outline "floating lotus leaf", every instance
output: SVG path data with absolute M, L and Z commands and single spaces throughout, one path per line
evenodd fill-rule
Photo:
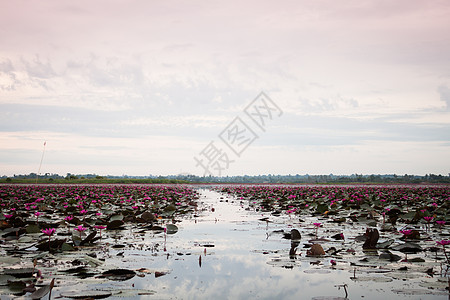
M 20 258 L 16 257 L 8 256 L 2 256 L 4 257 L 0 257 L 0 263 L 5 264 L 14 265 L 20 262 Z
M 30 243 L 36 240 L 33 237 L 29 236 L 24 236 L 20 237 L 17 241 L 19 243 Z
M 8 282 L 11 281 L 15 280 L 15 277 L 11 275 L 8 275 L 0 274 L 0 286 L 8 285 Z
M 296 229 L 292 229 L 291 232 L 291 239 L 294 240 L 299 240 L 301 239 L 301 235 L 299 231 Z
M 428 290 L 422 289 L 393 289 L 392 292 L 397 294 L 412 295 L 421 295 L 432 294 L 432 292 Z
M 146 296 L 150 296 L 156 294 L 156 291 L 143 289 L 122 289 L 118 290 L 111 290 L 113 296 L 122 297 L 127 297 Z
M 25 227 L 27 228 L 25 228 L 27 233 L 40 233 L 40 229 L 38 225 L 32 224 L 30 224 Z
M 61 250 L 64 251 L 75 251 L 75 248 L 71 245 L 67 243 L 63 243 L 61 246 Z
M 46 251 L 60 249 L 63 244 L 65 243 L 66 239 L 52 239 L 49 244 L 48 240 L 44 240 L 44 241 L 36 245 L 36 248 L 40 251 Z
M 8 285 L 8 288 L 11 293 L 16 294 L 23 293 L 23 289 L 26 287 L 26 283 L 24 281 L 20 281 L 16 280 L 14 281 L 9 281 L 7 285 Z
M 166 226 L 167 230 L 167 234 L 176 234 L 174 233 L 178 232 L 178 227 L 176 225 L 172 224 L 167 224 Z
M 375 249 L 379 238 L 379 233 L 377 229 L 375 228 L 368 228 L 367 227 L 366 232 L 364 235 L 366 239 L 365 242 L 362 247 L 364 248 L 362 249 Z
M 114 220 L 107 224 L 107 229 L 110 230 L 120 229 L 124 228 L 122 226 L 124 225 L 124 221 L 117 219 L 118 220 Z
M 88 290 L 86 291 L 69 291 L 61 293 L 61 297 L 69 298 L 74 299 L 101 299 L 109 297 L 113 294 L 109 291 L 95 290 Z
M 322 214 L 329 210 L 329 208 L 327 204 L 318 204 L 316 209 L 316 213 Z
M 396 241 L 393 239 L 388 240 L 383 242 L 377 243 L 376 248 L 379 249 L 386 249 L 390 247 L 390 245 L 391 245 Z
M 448 288 L 448 282 L 445 282 L 436 281 L 432 282 L 423 282 L 419 283 L 419 286 L 422 287 L 429 289 L 439 289 L 446 290 L 444 289 Z
M 347 300 L 350 298 L 343 297 L 327 296 L 315 296 L 317 297 L 312 297 L 311 300 Z
M 51 280 L 50 284 L 44 286 L 38 289 L 30 295 L 30 298 L 33 299 L 40 299 L 47 295 L 53 288 L 54 286 L 54 279 Z
M 132 270 L 124 269 L 111 269 L 113 270 L 104 271 L 100 277 L 106 278 L 111 280 L 120 281 L 124 281 L 128 280 L 132 278 L 136 275 L 136 272 Z
M 149 223 L 155 221 L 156 219 L 155 215 L 153 213 L 149 212 L 145 211 L 147 212 L 142 213 L 141 218 L 145 221 Z
M 387 260 L 392 262 L 401 260 L 402 258 L 398 255 L 394 254 L 390 252 L 385 252 L 380 254 L 379 258 L 383 260 Z
M 371 282 L 376 282 L 381 283 L 392 282 L 393 280 L 392 278 L 384 277 L 379 277 L 367 276 L 369 277 L 363 276 L 359 276 L 355 278 L 352 278 L 353 281 Z
M 118 220 L 122 221 L 124 219 L 124 215 L 122 214 L 115 214 L 117 215 L 112 215 L 110 218 L 110 222 L 116 221 Z
M 310 256 L 320 256 L 325 255 L 325 252 L 323 248 L 320 244 L 313 244 L 309 250 L 307 250 L 307 255 Z
M 31 277 L 33 274 L 35 270 L 32 268 L 5 268 L 3 271 L 4 274 L 13 276 L 19 278 Z
M 95 237 L 97 233 L 98 232 L 94 231 L 92 232 L 84 239 L 80 242 L 80 246 L 82 246 L 90 243 L 95 241 Z
M 304 270 L 303 272 L 309 274 L 327 274 L 331 273 L 331 271 L 327 269 L 306 269 L 308 270 Z
M 405 242 L 407 243 L 397 245 L 392 247 L 390 247 L 394 250 L 399 251 L 403 253 L 417 253 L 423 251 L 422 247 L 419 245 L 415 243 L 409 242 Z

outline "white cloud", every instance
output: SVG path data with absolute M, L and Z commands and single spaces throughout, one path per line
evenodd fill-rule
M 445 85 L 440 85 L 438 88 L 438 92 L 440 96 L 440 100 L 443 101 L 445 105 L 447 110 L 450 111 L 450 89 Z
M 94 149 L 98 150 L 105 165 L 119 165 L 115 172 L 127 165 L 119 162 L 144 157 L 149 148 L 138 146 L 138 139 L 146 140 L 148 135 L 166 135 L 173 141 L 181 140 L 199 146 L 181 150 L 174 144 L 169 152 L 160 142 L 152 146 L 153 155 L 159 158 L 162 173 L 172 170 L 172 160 L 165 152 L 179 158 L 179 164 L 188 170 L 191 158 L 249 103 L 263 89 L 286 113 L 273 128 L 278 136 L 259 144 L 279 150 L 270 155 L 284 156 L 283 147 L 291 147 L 295 138 L 316 147 L 342 146 L 341 152 L 329 152 L 330 158 L 350 157 L 354 146 L 378 140 L 381 153 L 393 154 L 392 164 L 402 173 L 404 154 L 388 152 L 391 139 L 407 142 L 429 141 L 430 151 L 446 162 L 441 145 L 450 140 L 445 131 L 448 127 L 450 99 L 448 91 L 450 41 L 444 37 L 448 34 L 450 5 L 444 1 L 413 2 L 404 0 L 398 2 L 382 1 L 324 1 L 305 1 L 273 3 L 256 1 L 236 2 L 197 2 L 167 1 L 163 2 L 133 1 L 127 4 L 107 1 L 81 2 L 52 1 L 4 2 L 0 4 L 0 39 L 6 41 L 0 51 L 0 122 L 3 132 L 28 133 L 38 136 L 45 131 L 84 139 L 85 147 L 77 153 L 70 143 L 60 145 L 79 159 L 80 168 L 87 167 L 92 163 L 88 156 L 98 157 Z M 9 166 L 16 166 L 19 158 L 1 144 L 0 149 L 12 161 L 3 161 Z M 28 144 L 16 148 L 22 149 L 21 159 L 37 150 Z M 241 172 L 267 172 L 255 165 L 247 165 Z M 128 148 L 117 148 L 116 143 L 135 145 L 137 150 L 131 153 Z M 115 151 L 107 151 L 95 142 L 94 135 Z M 349 162 L 349 169 L 364 163 L 362 157 L 358 163 Z M 430 163 L 431 172 L 437 173 L 438 165 Z M 129 171 L 142 174 L 143 166 Z M 316 168 L 326 171 L 326 163 Z M 10 142 L 22 145 L 19 138 Z

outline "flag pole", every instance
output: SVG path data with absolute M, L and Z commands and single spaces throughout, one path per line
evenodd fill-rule
M 36 185 L 38 181 L 38 176 L 39 176 L 43 160 L 45 151 L 46 141 L 45 141 L 43 146 L 43 150 L 41 158 L 39 167 L 36 177 L 36 183 L 35 181 Z

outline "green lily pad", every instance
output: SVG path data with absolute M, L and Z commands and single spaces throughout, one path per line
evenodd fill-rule
M 90 290 L 86 291 L 69 291 L 61 293 L 61 297 L 69 298 L 74 299 L 101 299 L 109 297 L 113 294 L 112 293 L 108 291 L 100 290 Z
M 110 218 L 110 222 L 116 221 L 118 220 L 122 221 L 124 218 L 125 217 L 121 214 L 115 214 L 117 215 L 112 215 Z
M 150 296 L 156 294 L 156 291 L 152 290 L 140 289 L 122 289 L 120 290 L 112 290 L 113 296 L 122 297 L 127 297 L 146 296 Z
M 20 263 L 20 258 L 16 257 L 7 256 L 3 256 L 1 257 L 0 258 L 0 263 L 5 264 L 14 265 Z
M 124 269 L 113 269 L 104 272 L 98 277 L 105 278 L 116 281 L 124 281 L 128 280 L 132 278 L 136 275 L 136 272 L 132 270 Z
M 4 269 L 3 272 L 4 274 L 13 276 L 19 278 L 31 277 L 32 276 L 34 271 L 36 271 L 32 268 L 7 268 L 9 269 Z
M 122 228 L 123 224 L 124 226 L 124 221 L 120 220 L 115 220 L 111 221 L 111 222 L 107 224 L 107 229 L 109 230 L 113 230 Z
M 3 286 L 8 285 L 8 281 L 12 281 L 16 279 L 14 278 L 16 277 L 9 275 L 0 274 L 0 286 Z
M 172 224 L 167 224 L 166 226 L 167 230 L 167 234 L 176 234 L 174 233 L 178 232 L 178 227 L 176 225 Z
M 432 292 L 428 290 L 422 289 L 393 289 L 392 292 L 397 294 L 412 295 L 420 295 L 431 294 Z
M 34 224 L 30 224 L 25 227 L 27 228 L 25 228 L 27 233 L 40 233 L 40 229 L 38 225 Z

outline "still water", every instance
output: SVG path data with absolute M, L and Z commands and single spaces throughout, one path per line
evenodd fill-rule
M 291 219 L 287 216 L 277 217 L 251 209 L 247 203 L 216 192 L 210 189 L 200 188 L 199 210 L 196 216 L 176 223 L 178 230 L 175 234 L 133 232 L 131 228 L 121 232 L 116 236 L 111 232 L 106 233 L 105 239 L 109 244 L 100 251 L 99 258 L 105 258 L 104 264 L 98 267 L 99 271 L 114 268 L 137 270 L 139 275 L 124 281 L 93 278 L 72 280 L 60 277 L 60 284 L 54 287 L 52 298 L 59 297 L 67 291 L 100 290 L 114 291 L 109 299 L 311 299 L 341 299 L 346 296 L 351 299 L 448 299 L 448 293 L 441 289 L 430 288 L 426 282 L 436 282 L 436 278 L 428 278 L 422 271 L 414 272 L 414 266 L 409 266 L 409 272 L 395 272 L 383 273 L 383 268 L 367 268 L 351 266 L 350 262 L 366 257 L 361 251 L 361 244 L 349 241 L 328 242 L 326 249 L 331 246 L 357 249 L 357 253 L 344 254 L 334 267 L 330 265 L 331 256 L 319 257 L 306 257 L 306 250 L 302 246 L 312 237 L 314 230 L 304 225 L 309 223 Z M 280 231 L 289 232 L 294 227 L 303 235 L 295 255 L 289 255 L 291 240 L 285 239 Z M 365 229 L 361 227 L 341 227 L 345 235 L 351 237 Z M 120 241 L 124 247 L 111 247 Z

